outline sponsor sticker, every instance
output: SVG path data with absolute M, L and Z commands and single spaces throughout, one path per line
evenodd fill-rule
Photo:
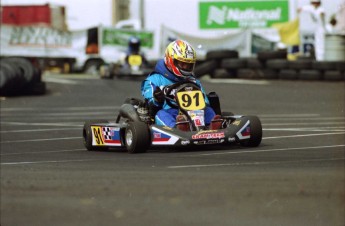
M 197 133 L 199 134 L 192 135 L 192 139 L 220 139 L 225 137 L 225 136 L 224 132 L 220 132 L 212 133 L 206 131 L 202 131 L 202 132 Z

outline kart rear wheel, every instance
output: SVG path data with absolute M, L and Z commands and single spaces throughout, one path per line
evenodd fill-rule
M 140 121 L 131 121 L 133 122 L 128 122 L 128 125 L 125 131 L 124 141 L 128 152 L 132 154 L 133 153 L 143 153 L 147 151 L 151 142 L 149 129 L 147 125 L 147 124 L 144 123 Z
M 108 123 L 108 121 L 106 120 L 91 120 L 84 123 L 83 132 L 83 139 L 84 145 L 88 151 L 106 150 L 108 150 L 108 147 L 104 146 L 93 146 L 92 143 L 92 133 L 91 126 L 92 124 L 101 123 Z
M 245 147 L 256 147 L 260 145 L 262 138 L 262 127 L 260 119 L 256 116 L 249 116 L 245 117 L 248 118 L 250 122 L 250 138 L 246 140 L 240 142 L 241 145 Z

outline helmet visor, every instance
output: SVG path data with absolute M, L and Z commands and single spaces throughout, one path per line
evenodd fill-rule
M 188 73 L 193 72 L 194 68 L 194 63 L 188 63 L 177 60 L 175 60 L 175 66 L 181 71 L 186 72 Z

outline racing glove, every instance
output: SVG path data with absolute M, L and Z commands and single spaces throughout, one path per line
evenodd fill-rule
M 153 93 L 153 95 L 155 99 L 158 103 L 163 103 L 165 99 L 165 96 L 163 91 L 157 86 Z

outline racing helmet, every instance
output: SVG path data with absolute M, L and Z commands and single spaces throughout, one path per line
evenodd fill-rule
M 176 40 L 172 42 L 167 46 L 165 53 L 164 61 L 167 68 L 177 77 L 182 78 L 190 76 L 193 76 L 193 73 L 196 61 L 196 53 L 192 46 L 187 42 L 183 40 Z
M 128 44 L 129 50 L 130 52 L 134 52 L 138 53 L 140 50 L 140 39 L 137 37 L 133 36 L 129 38 Z

